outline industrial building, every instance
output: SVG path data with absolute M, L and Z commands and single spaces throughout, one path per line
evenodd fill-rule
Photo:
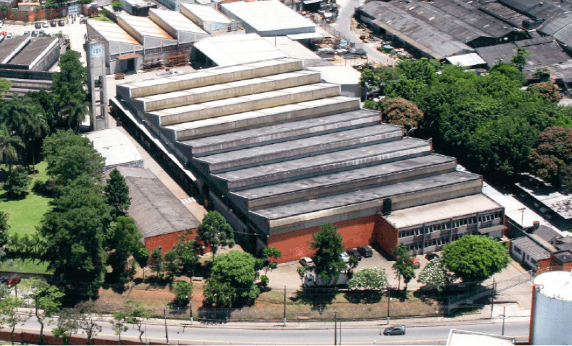
M 179 241 L 181 236 L 191 240 L 193 235 L 186 235 L 187 231 L 195 231 L 200 222 L 193 215 L 151 171 L 145 168 L 133 167 L 118 167 L 119 172 L 124 176 L 129 189 L 131 204 L 127 211 L 127 215 L 133 218 L 142 235 L 145 247 L 151 252 L 156 248 L 160 248 L 163 254 L 172 249 L 175 244 Z
M 121 0 L 121 2 L 124 6 L 123 9 L 128 13 L 132 15 L 139 16 L 148 16 L 150 8 L 157 8 L 156 4 L 152 2 L 148 2 L 141 0 Z
M 106 66 L 110 74 L 164 66 L 173 66 L 189 63 L 190 53 L 193 43 L 204 38 L 209 35 L 181 13 L 154 9 L 149 9 L 149 17 L 141 17 L 124 14 L 117 15 L 117 24 L 88 19 L 87 26 L 88 35 L 93 38 L 99 37 L 103 39 L 106 49 Z
M 252 251 L 259 251 L 269 245 L 282 250 L 282 261 L 289 261 L 311 253 L 307 243 L 323 223 L 330 222 L 337 226 L 347 247 L 376 243 L 389 252 L 398 244 L 408 245 L 414 255 L 439 250 L 447 243 L 465 234 L 488 234 L 497 236 L 503 231 L 504 209 L 481 194 L 482 178 L 477 175 L 456 170 L 456 159 L 432 153 L 431 142 L 404 136 L 401 127 L 380 123 L 378 112 L 360 109 L 359 98 L 340 96 L 340 86 L 323 82 L 319 71 L 305 70 L 302 61 L 288 58 L 206 69 L 191 73 L 117 85 L 117 98 L 111 101 L 116 115 L 152 130 L 182 163 L 194 173 L 196 186 L 216 209 L 222 213 L 235 229 L 237 241 Z
M 12 83 L 11 92 L 22 95 L 29 91 L 48 90 L 52 83 L 52 73 L 48 71 L 57 63 L 60 55 L 62 41 L 58 38 L 54 37 L 43 37 L 17 36 L 11 39 L 6 39 L 0 42 L 0 78 L 8 79 Z M 11 96 L 10 92 L 6 96 Z
M 291 9 L 280 2 L 276 0 L 269 0 L 267 1 L 253 1 L 249 2 L 241 1 L 220 4 L 221 12 L 229 17 L 238 21 L 247 33 L 255 33 L 261 36 L 267 37 L 293 35 L 300 34 L 316 34 L 316 25 L 312 22 Z
M 196 4 L 187 4 L 185 3 L 180 5 L 180 12 L 208 33 L 213 36 L 226 34 L 229 32 L 237 30 L 237 23 L 232 21 L 227 17 L 212 7 Z
M 117 129 L 107 129 L 88 133 L 84 136 L 91 141 L 95 149 L 105 160 L 104 172 L 119 166 L 126 166 L 143 167 L 143 161 L 141 156 L 134 145 L 122 132 Z
M 530 327 L 530 345 L 564 345 L 569 343 L 572 339 L 572 331 L 570 327 L 572 324 L 572 291 L 570 288 L 572 285 L 572 276 L 570 271 L 550 271 L 538 275 L 534 280 Z

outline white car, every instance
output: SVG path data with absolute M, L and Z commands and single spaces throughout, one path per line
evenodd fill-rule
M 0 29 L 3 25 L 3 22 L 4 21 L 0 20 Z
M 14 37 L 14 33 L 12 32 L 8 32 L 6 36 L 7 39 L 10 39 Z
M 348 263 L 350 260 L 350 258 L 348 254 L 344 251 L 345 252 L 340 253 L 339 257 L 346 263 Z

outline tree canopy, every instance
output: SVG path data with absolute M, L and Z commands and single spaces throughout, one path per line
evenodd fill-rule
M 122 215 L 125 215 L 125 213 L 129 207 L 131 202 L 131 198 L 129 196 L 129 188 L 123 176 L 117 169 L 113 169 L 110 173 L 107 183 L 105 187 L 105 192 L 107 196 L 108 204 L 113 207 L 112 216 L 115 218 Z
M 405 285 L 404 290 L 406 290 L 409 282 L 416 276 L 415 272 L 415 268 L 411 257 L 409 254 L 409 249 L 401 244 L 394 249 L 393 254 L 396 260 L 392 266 L 396 273 L 398 280 L 398 285 L 400 285 L 401 278 L 403 278 Z
M 564 187 L 568 190 L 572 189 L 572 129 L 564 129 L 560 127 L 549 127 L 540 134 L 537 140 L 535 147 L 530 152 L 530 166 L 533 173 L 547 182 L 559 187 Z
M 256 268 L 256 259 L 248 253 L 235 250 L 231 250 L 230 252 L 220 255 L 212 267 L 211 274 L 204 289 L 205 303 L 218 307 L 230 307 L 234 306 L 239 302 L 245 302 L 253 300 L 257 297 L 261 290 L 254 284 L 258 276 Z
M 421 283 L 426 284 L 426 285 L 439 291 L 442 291 L 446 285 L 451 283 L 455 280 L 455 276 L 447 269 L 444 262 L 442 258 L 437 258 L 428 262 L 419 274 L 417 280 Z
M 385 269 L 381 268 L 364 268 L 354 274 L 352 278 L 348 282 L 348 287 L 351 289 L 374 290 L 379 290 L 387 287 L 388 283 L 387 275 Z
M 336 282 L 340 272 L 346 269 L 346 265 L 339 255 L 344 251 L 343 239 L 342 235 L 337 232 L 337 228 L 330 223 L 322 224 L 320 231 L 312 234 L 312 242 L 310 242 L 310 248 L 315 251 L 315 270 L 317 275 L 326 282 Z
M 217 211 L 209 211 L 205 216 L 203 220 L 197 229 L 195 239 L 196 242 L 201 243 L 210 248 L 213 254 L 213 260 L 219 248 L 226 246 L 234 247 L 234 232 L 231 226 L 227 222 L 225 218 Z
M 473 282 L 485 280 L 494 274 L 499 272 L 507 266 L 509 262 L 509 256 L 505 247 L 498 241 L 490 237 L 482 235 L 466 235 L 459 239 L 446 245 L 442 252 L 445 265 L 450 271 L 465 282 Z
M 415 104 L 402 98 L 383 98 L 377 105 L 377 107 L 380 111 L 382 121 L 392 124 L 403 126 L 405 133 L 412 129 L 416 129 L 419 123 L 423 118 L 423 114 Z

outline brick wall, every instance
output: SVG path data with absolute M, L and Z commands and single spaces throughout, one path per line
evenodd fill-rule
M 61 8 L 54 8 L 37 10 L 29 11 L 22 11 L 14 9 L 11 9 L 3 13 L 4 18 L 11 20 L 17 21 L 32 22 L 40 20 L 46 20 L 63 18 L 67 17 L 67 7 L 63 7 Z
M 382 248 L 389 253 L 393 253 L 393 249 L 394 250 L 398 243 L 398 238 L 399 232 L 394 227 L 381 217 L 378 217 L 376 224 L 375 240 L 380 246 Z
M 310 248 L 309 244 L 312 240 L 312 234 L 321 230 L 319 226 L 305 229 L 277 235 L 273 235 L 268 238 L 268 246 L 277 248 L 282 252 L 282 256 L 278 262 L 283 262 L 292 261 L 305 256 L 310 256 L 314 253 Z M 343 243 L 346 247 L 346 249 L 363 245 L 370 244 L 374 241 L 376 232 L 381 232 L 377 228 L 379 217 L 376 215 L 360 218 L 334 223 L 337 228 L 339 233 L 343 236 Z
M 192 240 L 195 236 L 195 230 L 192 231 L 194 232 L 187 236 L 184 231 L 182 231 L 145 238 L 144 242 L 147 249 L 150 253 L 156 248 L 161 246 L 161 250 L 163 254 L 164 254 L 173 248 L 175 244 L 179 241 L 181 235 L 185 236 L 185 239 Z

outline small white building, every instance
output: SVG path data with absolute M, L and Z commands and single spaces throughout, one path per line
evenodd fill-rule
M 361 93 L 362 93 L 360 85 L 361 73 L 349 66 L 317 66 L 308 68 L 312 70 L 321 72 L 321 77 L 324 82 L 335 84 L 339 84 L 341 88 L 341 95 L 351 97 L 361 97 Z
M 108 129 L 104 130 L 92 132 L 83 135 L 92 142 L 94 147 L 102 156 L 105 160 L 105 164 L 104 171 L 112 169 L 118 166 L 122 166 L 143 167 L 143 160 L 137 149 L 127 136 L 117 129 Z
M 181 14 L 182 14 L 208 33 L 212 35 L 226 34 L 233 29 L 231 26 L 232 22 L 229 18 L 210 6 L 194 4 L 181 3 L 180 8 Z

